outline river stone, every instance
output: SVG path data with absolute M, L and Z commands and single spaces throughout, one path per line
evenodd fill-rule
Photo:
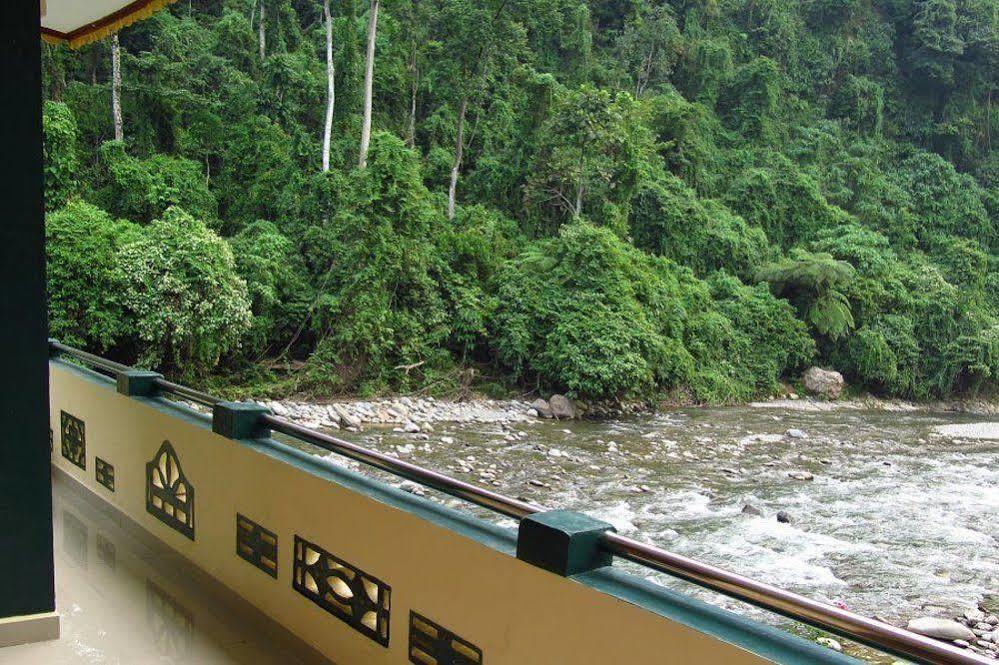
M 844 380 L 841 374 L 835 371 L 829 371 L 813 366 L 804 373 L 802 380 L 804 386 L 809 393 L 831 399 L 837 399 L 840 395 L 844 386 Z
M 818 645 L 824 646 L 838 652 L 842 652 L 842 645 L 836 640 L 831 638 L 821 637 L 816 640 Z
M 776 518 L 778 522 L 783 523 L 791 523 L 792 521 L 791 515 L 787 512 L 782 510 L 777 513 Z
M 754 516 L 763 516 L 763 511 L 757 507 L 751 504 L 745 504 L 742 509 L 742 514 Z
M 347 427 L 355 427 L 359 428 L 361 425 L 361 420 L 342 405 L 333 403 L 332 408 L 340 420 L 341 424 Z
M 977 636 L 967 627 L 953 620 L 931 617 L 922 617 L 908 621 L 907 629 L 922 635 L 948 641 L 961 640 L 972 642 L 977 641 Z
M 552 418 L 553 416 L 552 409 L 548 401 L 538 397 L 531 405 L 531 408 L 537 412 L 542 418 Z
M 553 416 L 557 419 L 574 419 L 578 416 L 578 412 L 575 406 L 569 398 L 559 394 L 555 394 L 550 398 L 549 403 Z

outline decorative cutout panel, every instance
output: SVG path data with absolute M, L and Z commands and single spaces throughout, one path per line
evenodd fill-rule
M 195 497 L 194 488 L 187 479 L 182 470 L 179 459 L 169 441 L 164 441 L 154 458 L 146 466 L 146 503 L 147 511 L 164 523 L 192 540 L 195 540 Z
M 409 662 L 421 665 L 481 665 L 483 661 L 481 649 L 427 618 L 411 610 L 409 632 Z
M 61 449 L 63 457 L 82 469 L 86 470 L 86 450 L 85 423 L 80 419 L 61 410 Z
M 113 465 L 99 457 L 95 457 L 95 473 L 96 481 L 112 492 L 115 492 L 115 473 Z
M 388 646 L 391 590 L 389 586 L 313 544 L 295 535 L 293 588 L 317 605 L 383 646 Z
M 277 535 L 246 517 L 237 513 L 236 520 L 236 554 L 242 558 L 276 579 L 278 567 L 277 546 Z

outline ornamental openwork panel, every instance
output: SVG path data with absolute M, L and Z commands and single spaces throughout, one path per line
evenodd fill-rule
M 278 539 L 276 534 L 238 512 L 236 518 L 236 554 L 274 578 L 278 577 Z
M 86 447 L 85 424 L 82 420 L 64 411 L 61 411 L 61 450 L 63 457 L 82 469 L 86 470 Z
M 391 590 L 386 584 L 313 544 L 295 535 L 293 588 L 317 605 L 383 646 L 388 646 Z
M 483 657 L 481 649 L 428 618 L 411 610 L 409 632 L 409 662 L 421 665 L 482 665 Z
M 178 456 L 169 441 L 164 441 L 153 460 L 146 464 L 146 507 L 148 512 L 164 523 L 192 540 L 195 540 L 195 496 L 194 489 L 184 474 Z
M 95 457 L 95 478 L 98 483 L 112 492 L 115 492 L 115 473 L 114 466 L 105 460 L 99 457 Z

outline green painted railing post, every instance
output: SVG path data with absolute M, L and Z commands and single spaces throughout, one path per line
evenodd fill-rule
M 163 375 L 155 372 L 140 370 L 128 370 L 130 371 L 119 372 L 116 376 L 117 390 L 119 394 L 136 397 L 151 397 L 156 395 L 158 391 L 156 381 L 163 378 Z
M 266 438 L 270 436 L 270 429 L 260 424 L 260 416 L 269 413 L 268 409 L 258 404 L 251 402 L 221 402 L 214 405 L 213 410 L 213 423 L 212 427 L 214 432 L 231 439 Z
M 605 532 L 615 530 L 612 525 L 581 513 L 562 510 L 552 510 L 529 515 L 522 520 L 519 527 L 517 545 L 517 557 L 526 562 L 562 576 L 571 576 L 612 564 L 612 556 L 600 548 L 598 543 Z

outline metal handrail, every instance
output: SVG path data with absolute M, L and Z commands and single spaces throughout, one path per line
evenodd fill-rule
M 926 665 L 995 665 L 996 661 L 979 656 L 973 652 L 770 585 L 609 531 L 603 536 L 600 547 L 613 555 L 687 581 L 761 608 L 813 626 L 864 645 Z M 518 520 L 545 510 L 542 506 L 512 498 L 329 435 L 317 432 L 273 415 L 265 414 L 260 417 L 261 424 L 273 430 L 409 480 L 428 486 L 449 495 Z M 122 372 L 132 368 L 51 340 L 51 348 L 107 371 Z M 211 406 L 222 401 L 212 396 L 160 378 L 155 383 L 160 390 Z

